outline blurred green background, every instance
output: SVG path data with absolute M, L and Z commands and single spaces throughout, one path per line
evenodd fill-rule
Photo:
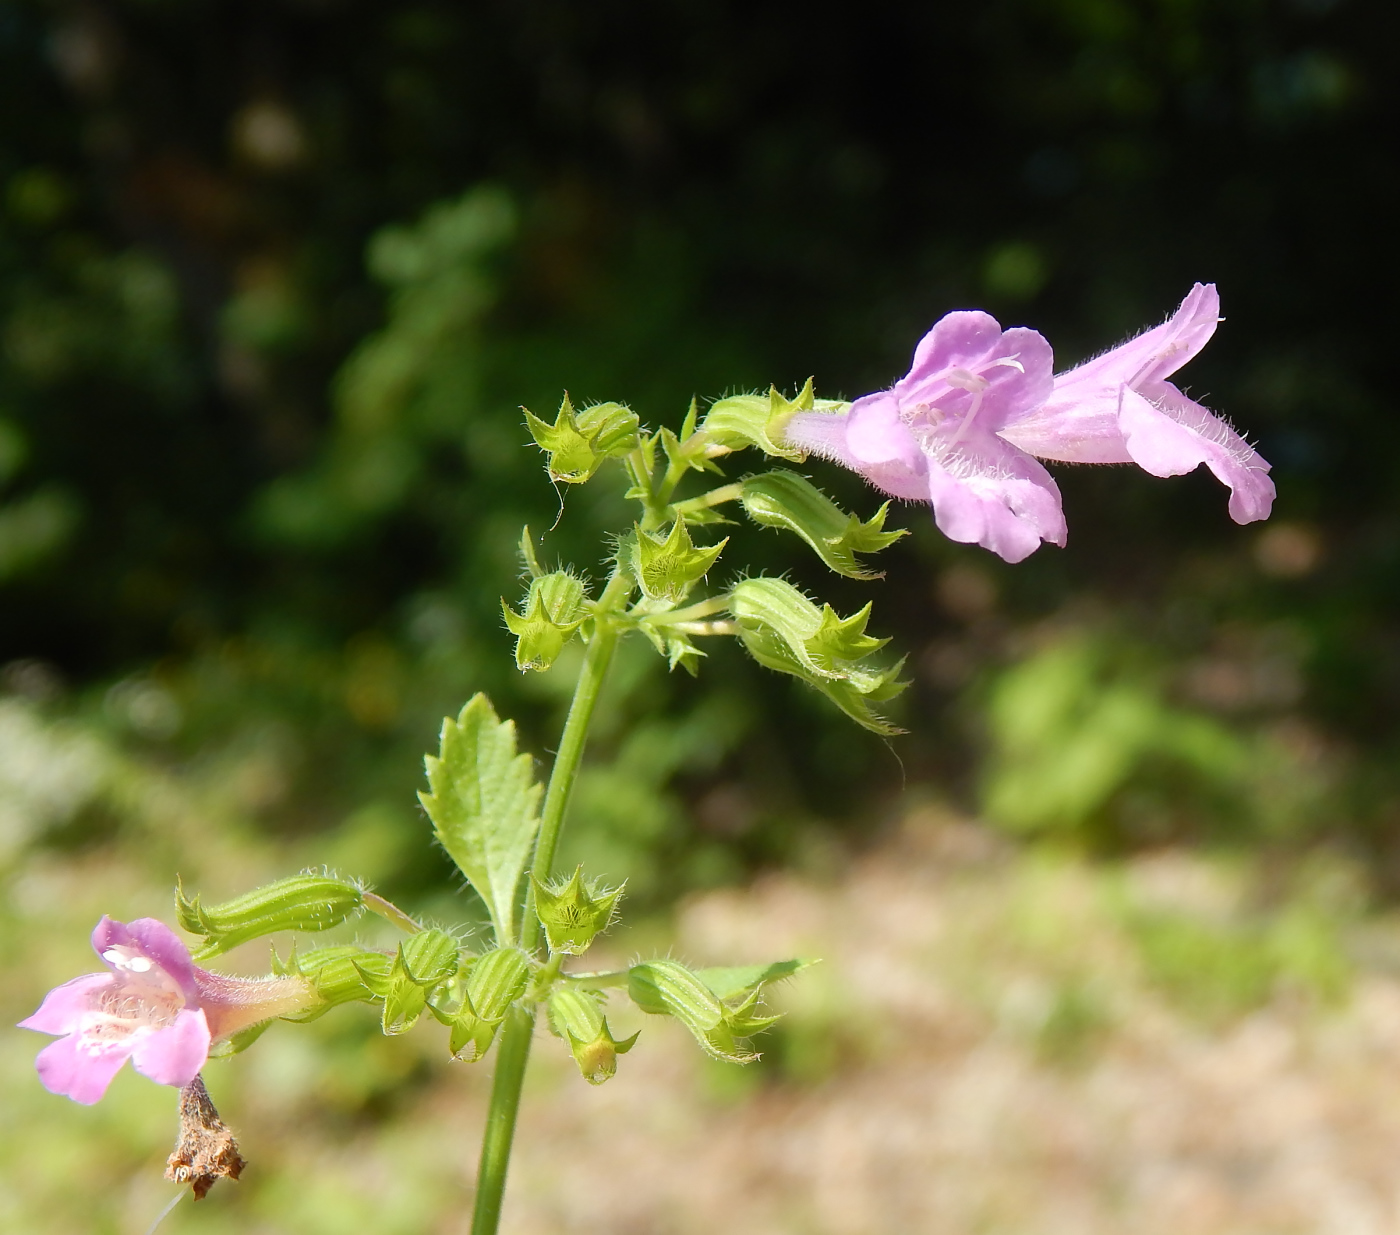
M 0 824 L 8 1011 L 22 1017 L 51 983 L 85 968 L 85 932 L 99 913 L 167 915 L 174 873 L 217 896 L 307 863 L 330 863 L 422 911 L 460 918 L 463 899 L 413 800 L 441 717 L 484 688 L 541 755 L 557 733 L 570 670 L 519 677 L 498 605 L 515 594 L 519 527 L 549 528 L 560 511 L 519 407 L 550 414 L 561 397 L 626 400 L 651 424 L 677 424 L 691 398 L 816 379 L 818 395 L 851 397 L 890 383 L 931 321 L 969 305 L 1044 331 L 1064 368 L 1164 317 L 1197 279 L 1219 284 L 1228 320 L 1183 378 L 1272 461 L 1280 498 L 1270 523 L 1237 528 L 1207 474 L 1163 482 L 1129 468 L 1059 468 L 1071 539 L 1015 567 L 939 537 L 922 507 L 899 512 L 915 534 L 884 556 L 885 581 L 833 585 L 779 536 L 739 527 L 727 559 L 784 572 L 848 609 L 875 599 L 873 628 L 908 653 L 913 686 L 896 708 L 910 735 L 885 743 L 724 647 L 692 682 L 638 647 L 623 660 L 602 714 L 566 846 L 630 888 L 632 911 L 664 937 L 672 906 L 788 868 L 821 882 L 904 835 L 912 803 L 932 803 L 1004 836 L 1007 889 L 1048 852 L 1101 880 L 1168 852 L 1230 871 L 1243 917 L 1227 931 L 1209 913 L 1184 935 L 1115 924 L 1186 1004 L 1244 1016 L 1302 984 L 1335 1000 L 1354 953 L 1327 933 L 1357 919 L 1381 923 L 1400 884 L 1400 438 L 1393 379 L 1400 188 L 1393 61 L 1400 11 L 1355 0 L 995 0 L 820 11 L 798 4 L 309 0 L 0 0 Z M 121 1156 L 122 1119 L 48 1100 L 27 1071 L 37 1038 L 14 1034 L 5 1049 L 8 1137 L 0 1212 L 16 1231 L 143 1231 L 142 1204 L 113 1197 L 111 1171 L 162 1156 L 164 1092 L 113 1090 L 151 1139 Z M 401 1095 L 439 1075 L 415 1048 L 375 1041 L 350 1011 L 329 1034 L 360 1081 L 327 1097 L 330 1125 L 398 1129 Z M 569 496 L 548 553 L 595 575 L 622 504 L 603 478 Z M 327 1229 L 291 1206 L 291 1176 L 259 1211 L 230 1210 L 231 1230 Z M 857 481 L 814 464 L 815 479 L 866 515 L 877 502 Z M 1073 1036 L 1099 1015 L 1075 978 L 1059 1008 Z

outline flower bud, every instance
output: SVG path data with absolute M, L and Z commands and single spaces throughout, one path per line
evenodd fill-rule
M 500 1023 L 509 1007 L 524 991 L 530 975 L 530 964 L 525 954 L 515 947 L 494 949 L 478 958 L 473 965 L 467 979 L 467 994 L 473 1008 L 484 1021 Z
M 852 578 L 866 580 L 880 577 L 879 573 L 864 569 L 856 554 L 880 551 L 909 533 L 902 529 L 891 532 L 882 531 L 889 505 L 887 501 L 868 522 L 864 522 L 842 510 L 806 479 L 792 471 L 780 469 L 742 480 L 741 502 L 748 516 L 762 526 L 786 529 L 801 537 L 833 571 Z
M 696 547 L 692 541 L 684 519 L 676 518 L 665 540 L 660 540 L 638 529 L 634 540 L 633 569 L 640 586 L 647 597 L 672 603 L 681 601 L 696 582 L 705 576 L 727 543 L 727 538 L 712 546 Z
M 449 1049 L 454 1057 L 470 1063 L 480 1059 L 489 1048 L 512 1002 L 523 994 L 530 975 L 530 965 L 527 957 L 519 949 L 508 947 L 495 949 L 476 959 L 467 977 L 460 1008 L 451 1013 L 433 1009 L 438 1019 L 450 1026 Z
M 421 1015 L 435 989 L 457 973 L 460 962 L 458 945 L 453 937 L 440 930 L 425 930 L 412 935 L 401 943 L 390 969 L 385 974 L 380 967 L 355 963 L 362 984 L 375 996 L 383 999 L 382 1028 L 385 1035 L 398 1035 L 410 1029 Z
M 534 888 L 536 913 L 545 929 L 550 951 L 554 954 L 579 955 L 586 951 L 597 934 L 605 931 L 611 922 L 623 888 L 601 889 L 592 883 L 584 883 L 581 865 L 567 881 L 546 886 L 531 876 Z
M 607 458 L 625 455 L 637 446 L 639 421 L 636 414 L 623 405 L 613 402 L 594 405 L 577 414 L 566 394 L 555 422 L 551 425 L 526 410 L 527 427 L 538 445 L 549 455 L 548 468 L 551 479 L 565 483 L 582 483 L 589 480 Z
M 501 601 L 506 626 L 517 639 L 515 656 L 520 671 L 548 669 L 588 615 L 584 605 L 584 590 L 581 581 L 571 574 L 560 571 L 532 579 L 522 610 L 518 613 Z
M 303 1021 L 316 1019 L 334 1006 L 353 1001 L 370 1002 L 383 996 L 366 984 L 366 975 L 379 986 L 387 978 L 393 964 L 392 956 L 355 945 L 334 945 L 299 954 L 294 947 L 284 963 L 274 952 L 272 959 L 274 974 L 305 977 L 310 983 L 320 1002 L 302 1014 L 284 1019 Z
M 632 966 L 628 973 L 628 992 L 634 1003 L 646 1013 L 674 1016 L 684 1024 L 704 1050 L 713 1057 L 730 1062 L 745 1063 L 757 1058 L 756 1054 L 739 1047 L 739 1040 L 765 1029 L 779 1018 L 753 1015 L 760 994 L 757 988 L 737 1008 L 726 1004 L 694 973 L 679 963 L 671 960 L 659 960 Z
M 901 732 L 878 715 L 870 704 L 887 700 L 902 692 L 906 684 L 897 680 L 902 661 L 892 665 L 870 664 L 868 658 L 889 642 L 866 635 L 870 606 L 843 620 L 829 605 L 819 609 L 797 589 L 780 578 L 753 578 L 736 583 L 730 594 L 730 608 L 740 625 L 740 636 L 751 656 L 766 667 L 798 677 L 818 689 L 864 727 L 884 734 Z
M 247 941 L 281 931 L 321 931 L 340 924 L 363 907 L 363 889 L 354 882 L 319 873 L 304 872 L 211 907 L 203 907 L 198 896 L 186 898 L 182 887 L 177 887 L 176 904 L 179 921 L 186 930 L 205 937 L 205 944 L 194 956 L 205 960 Z
M 602 1012 L 598 994 L 571 986 L 564 986 L 554 989 L 548 1003 L 548 1020 L 551 1031 L 567 1042 L 583 1077 L 593 1084 L 601 1084 L 616 1073 L 616 1055 L 628 1052 L 634 1044 L 639 1032 L 620 1042 L 613 1038 Z

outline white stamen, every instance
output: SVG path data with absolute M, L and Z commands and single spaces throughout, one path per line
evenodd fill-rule
M 130 949 L 117 946 L 110 948 L 102 954 L 102 958 L 118 968 L 137 973 L 147 973 L 154 967 L 154 963 L 148 958 L 142 955 L 133 953 Z
M 1024 367 L 1017 358 L 1020 354 L 1018 353 L 1011 356 L 998 359 L 992 362 L 994 366 L 1000 366 L 1012 368 L 1023 374 L 1025 373 Z
M 971 393 L 978 394 L 987 389 L 990 383 L 987 379 L 964 368 L 956 367 L 948 370 L 942 377 L 949 386 L 967 391 Z

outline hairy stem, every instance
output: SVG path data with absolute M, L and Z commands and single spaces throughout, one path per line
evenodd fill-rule
M 517 1005 L 508 1014 L 499 1038 L 490 1104 L 483 1138 L 471 1235 L 495 1235 L 499 1225 L 505 1182 L 535 1019 L 534 1011 Z
M 620 571 L 611 578 L 599 600 L 594 625 L 548 783 L 531 873 L 542 881 L 549 877 L 568 805 L 584 749 L 588 728 L 621 632 L 612 617 L 626 602 L 631 590 L 630 578 Z M 479 1167 L 472 1235 L 496 1235 L 516 1121 L 535 1020 L 534 1008 L 514 1007 L 500 1032 L 495 1071 Z M 538 947 L 541 927 L 534 911 L 533 885 L 529 886 L 519 944 L 528 952 Z
M 366 891 L 362 895 L 363 904 L 366 909 L 388 921 L 401 930 L 409 934 L 414 934 L 422 931 L 423 927 L 408 914 L 387 900 L 374 893 Z

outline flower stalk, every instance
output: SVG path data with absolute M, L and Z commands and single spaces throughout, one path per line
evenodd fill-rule
M 619 568 L 605 588 L 593 617 L 593 630 L 584 657 L 545 794 L 538 837 L 528 875 L 542 881 L 549 878 L 572 791 L 575 785 L 591 721 L 621 632 L 614 618 L 633 590 L 629 577 Z M 479 1164 L 471 1235 L 494 1235 L 498 1229 L 506 1179 L 524 1079 L 536 1018 L 533 1004 L 513 1007 L 500 1031 L 499 1046 Z M 534 952 L 540 944 L 541 924 L 536 913 L 533 879 L 527 878 L 526 902 L 519 943 L 526 952 Z

